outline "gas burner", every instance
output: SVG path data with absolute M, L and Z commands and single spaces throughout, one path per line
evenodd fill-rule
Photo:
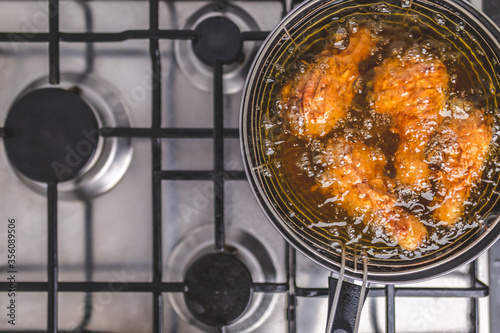
M 9 138 L 5 140 L 6 151 L 16 173 L 25 184 L 40 194 L 46 195 L 46 182 L 58 181 L 58 197 L 65 200 L 90 199 L 110 190 L 124 175 L 130 163 L 132 156 L 131 140 L 127 138 L 98 138 L 98 129 L 105 127 L 129 127 L 130 123 L 125 107 L 115 93 L 105 84 L 98 80 L 79 74 L 66 73 L 61 75 L 61 83 L 56 86 L 49 84 L 46 77 L 33 83 L 17 98 L 8 114 L 5 124 Z
M 263 293 L 251 293 L 251 282 L 276 282 L 278 273 L 273 260 L 263 244 L 252 235 L 242 229 L 230 228 L 226 229 L 226 244 L 225 253 L 214 253 L 213 226 L 209 225 L 195 229 L 178 244 L 169 257 L 166 272 L 166 281 L 186 281 L 189 290 L 186 294 L 168 293 L 169 300 L 179 317 L 205 332 L 217 332 L 216 325 L 229 325 L 231 331 L 240 332 L 249 332 L 254 330 L 268 319 L 275 305 L 275 294 Z M 206 273 L 214 268 L 215 274 Z M 205 309 L 211 314 L 202 314 Z
M 207 65 L 213 66 L 217 58 L 225 64 L 229 64 L 235 61 L 241 55 L 242 41 L 241 33 L 237 25 L 227 18 L 222 16 L 214 16 L 206 19 L 198 24 L 195 29 L 197 38 L 192 43 L 193 50 L 197 57 Z
M 201 8 L 189 17 L 183 29 L 194 30 L 197 34 L 195 41 L 181 40 L 175 40 L 175 53 L 178 66 L 194 86 L 203 91 L 211 92 L 213 88 L 213 66 L 216 57 L 226 64 L 223 68 L 224 82 L 223 88 L 225 94 L 233 94 L 242 90 L 252 60 L 258 49 L 259 43 L 251 41 L 242 42 L 240 31 L 254 31 L 259 30 L 257 23 L 247 12 L 237 6 L 231 5 L 226 6 L 223 11 L 216 12 L 211 4 Z
M 96 150 L 98 140 L 97 129 L 97 121 L 90 107 L 78 96 L 65 90 L 53 88 L 44 88 L 27 93 L 18 99 L 10 109 L 4 125 L 8 135 L 4 141 L 6 152 L 10 162 L 21 174 L 32 180 L 46 183 L 67 181 L 76 177 L 86 166 Z
M 184 295 L 187 307 L 196 318 L 207 325 L 214 326 L 228 325 L 240 317 L 247 309 L 250 303 L 252 296 L 252 279 L 248 270 L 240 261 L 230 254 L 222 253 L 212 253 L 203 256 L 195 261 L 187 272 L 185 279 L 188 290 Z

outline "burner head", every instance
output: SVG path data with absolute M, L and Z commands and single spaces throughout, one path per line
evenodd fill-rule
M 77 176 L 87 164 L 94 153 L 98 142 L 97 121 L 90 107 L 78 96 L 65 90 L 53 88 L 45 88 L 30 92 L 17 100 L 9 110 L 4 126 L 8 134 L 4 141 L 6 152 L 10 161 L 19 172 L 30 179 L 41 182 L 60 182 L 69 180 Z
M 213 66 L 217 58 L 225 64 L 229 64 L 237 60 L 241 53 L 242 49 L 242 40 L 241 33 L 237 25 L 227 18 L 220 16 L 208 18 L 198 24 L 195 29 L 196 37 L 192 44 L 193 50 L 196 56 L 207 65 Z
M 243 9 L 232 3 L 221 11 L 216 11 L 213 4 L 203 6 L 190 15 L 182 25 L 182 29 L 196 31 L 196 40 L 187 40 L 179 39 L 174 42 L 174 48 L 176 61 L 179 68 L 193 86 L 205 92 L 213 92 L 214 86 L 214 55 L 205 61 L 201 60 L 211 53 L 205 48 L 199 47 L 203 41 L 204 29 L 205 24 L 225 25 L 229 21 L 238 27 L 238 31 L 232 27 L 232 34 L 238 35 L 236 42 L 222 39 L 220 36 L 227 39 L 225 28 L 219 36 L 217 31 L 212 38 L 219 38 L 219 43 L 225 43 L 216 48 L 215 56 L 219 57 L 227 52 L 226 47 L 236 48 L 229 52 L 237 60 L 223 66 L 223 90 L 225 94 L 234 94 L 239 92 L 243 89 L 246 77 L 254 57 L 258 50 L 260 42 L 248 40 L 243 43 L 240 31 L 257 31 L 261 30 L 252 16 Z M 210 49 L 216 44 L 208 43 Z
M 188 289 L 184 295 L 187 306 L 195 318 L 208 325 L 213 326 L 227 325 L 239 318 L 247 309 L 252 298 L 252 281 L 251 276 L 247 268 L 237 259 L 231 255 L 223 253 L 210 253 L 196 260 L 187 272 L 185 279 Z

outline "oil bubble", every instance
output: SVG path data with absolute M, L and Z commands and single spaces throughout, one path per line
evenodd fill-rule
M 412 6 L 413 2 L 413 0 L 401 0 L 401 7 L 404 8 L 410 8 Z
M 369 22 L 371 23 L 369 27 L 372 32 L 373 33 L 377 35 L 381 34 L 382 33 L 384 29 L 384 25 L 380 22 L 374 21 Z
M 434 17 L 435 22 L 439 25 L 442 26 L 444 26 L 446 23 L 446 21 L 444 17 L 440 14 L 435 14 Z
M 350 33 L 356 33 L 359 29 L 359 25 L 357 21 L 353 20 L 349 20 L 348 24 L 348 28 Z
M 346 48 L 349 44 L 350 40 L 348 31 L 345 27 L 341 26 L 339 27 L 335 27 L 328 30 L 329 37 L 328 35 L 327 40 L 327 44 L 328 42 L 329 46 L 335 49 L 342 50 Z
M 276 70 L 280 73 L 284 73 L 285 72 L 285 68 L 280 64 L 276 63 L 274 66 Z
M 260 169 L 261 173 L 264 177 L 271 178 L 273 175 L 270 171 L 267 166 L 265 166 Z
M 275 152 L 274 143 L 267 139 L 265 139 L 264 142 L 265 151 L 264 151 L 266 156 L 270 156 L 274 154 Z
M 360 95 L 363 94 L 364 88 L 364 82 L 362 77 L 360 77 L 356 79 L 353 85 L 353 89 L 355 93 L 360 94 Z
M 386 4 L 382 3 L 383 4 L 375 4 L 370 7 L 371 10 L 375 12 L 390 14 L 392 13 L 392 11 Z

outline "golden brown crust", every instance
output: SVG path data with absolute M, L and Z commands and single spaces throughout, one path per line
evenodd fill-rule
M 474 183 L 480 178 L 492 136 L 491 119 L 479 110 L 473 110 L 469 113 L 452 114 L 439 129 L 431 145 L 428 155 L 430 162 L 435 164 L 438 170 L 432 174 L 438 183 L 438 191 L 433 203 L 435 209 L 432 214 L 437 221 L 449 225 L 453 225 L 459 219 L 463 212 L 465 202 Z
M 446 67 L 439 59 L 425 59 L 417 53 L 411 50 L 406 55 L 400 58 L 390 58 L 377 68 L 373 86 L 374 90 L 372 98 L 373 107 L 377 112 L 389 114 L 393 119 L 394 124 L 392 130 L 400 136 L 400 145 L 395 155 L 394 160 L 398 183 L 417 191 L 429 188 L 429 169 L 425 159 L 424 152 L 429 140 L 433 135 L 443 118 L 440 113 L 444 108 L 447 96 L 446 91 L 449 79 Z
M 366 28 L 363 28 L 351 36 L 349 46 L 341 52 L 327 51 L 323 52 L 317 61 L 307 65 L 303 72 L 281 89 L 281 100 L 292 134 L 298 137 L 321 137 L 329 133 L 335 126 L 340 118 L 344 118 L 354 96 L 353 84 L 359 75 L 358 62 L 369 57 L 376 44 L 374 37 Z
M 329 163 L 322 176 L 320 184 L 327 195 L 337 197 L 336 202 L 346 210 L 349 215 L 362 217 L 365 224 L 375 227 L 382 227 L 388 236 L 393 237 L 402 248 L 409 250 L 414 250 L 420 245 L 427 235 L 427 229 L 417 218 L 396 205 L 397 199 L 390 193 L 391 181 L 384 173 L 386 162 L 385 156 L 378 149 L 366 146 L 365 144 L 349 142 L 342 138 L 328 144 L 326 152 Z

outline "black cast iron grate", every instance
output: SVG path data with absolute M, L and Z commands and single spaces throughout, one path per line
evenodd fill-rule
M 14 40 L 11 36 L 23 34 L 14 32 L 0 32 L 0 42 L 48 42 L 49 54 L 49 79 L 51 84 L 58 84 L 60 80 L 59 60 L 59 42 L 84 43 L 116 42 L 134 39 L 149 39 L 149 50 L 152 72 L 152 123 L 150 128 L 112 128 L 99 131 L 101 136 L 114 137 L 147 138 L 151 139 L 152 158 L 152 189 L 153 235 L 152 250 L 153 262 L 152 266 L 153 280 L 148 282 L 132 282 L 113 292 L 145 292 L 153 294 L 153 311 L 152 322 L 153 332 L 160 333 L 164 331 L 162 294 L 171 292 L 184 293 L 187 289 L 184 282 L 163 282 L 161 184 L 164 180 L 212 180 L 217 186 L 214 203 L 215 241 L 216 250 L 223 251 L 225 246 L 224 201 L 224 182 L 228 180 L 246 181 L 245 171 L 224 172 L 224 138 L 238 138 L 239 130 L 232 128 L 224 128 L 223 123 L 224 106 L 223 101 L 223 62 L 216 60 L 213 65 L 214 79 L 213 106 L 214 129 L 178 128 L 161 128 L 161 63 L 159 47 L 159 40 L 193 39 L 197 36 L 194 30 L 159 30 L 159 0 L 149 0 L 149 30 L 132 30 L 113 33 L 68 33 L 59 31 L 59 0 L 46 0 L 49 7 L 49 33 L 34 33 L 29 40 Z M 82 292 L 88 295 L 106 289 L 110 282 L 58 282 L 57 222 L 58 191 L 57 183 L 53 182 L 47 185 L 48 255 L 48 282 L 19 282 L 16 289 L 20 292 L 48 292 L 47 313 L 47 328 L 32 332 L 63 332 L 57 328 L 58 294 L 68 292 Z M 471 332 L 479 332 L 478 298 L 488 296 L 490 288 L 478 279 L 476 271 L 476 264 L 472 263 L 469 270 L 470 288 L 408 288 L 389 286 L 370 289 L 368 297 L 386 297 L 386 333 L 395 333 L 395 297 L 436 297 L 469 298 L 471 303 L 470 310 Z M 186 170 L 161 170 L 161 140 L 170 138 L 214 138 L 214 163 L 213 170 L 196 171 Z M 288 295 L 287 308 L 288 333 L 296 332 L 296 308 L 297 298 L 326 297 L 329 291 L 325 288 L 303 288 L 296 285 L 296 251 L 287 245 L 285 261 L 288 279 L 283 283 L 252 283 L 252 290 L 257 293 L 284 293 Z M 241 40 L 246 41 L 263 41 L 270 32 L 264 31 L 247 31 L 241 33 Z M 79 332 L 91 332 L 84 328 L 88 323 L 89 313 L 87 313 Z M 285 15 L 287 6 L 286 0 L 263 0 L 280 2 Z M 0 282 L 0 291 L 7 291 L 9 286 L 8 282 Z M 226 326 L 219 326 L 219 332 L 226 332 Z M 4 129 L 0 128 L 0 138 L 5 135 Z

